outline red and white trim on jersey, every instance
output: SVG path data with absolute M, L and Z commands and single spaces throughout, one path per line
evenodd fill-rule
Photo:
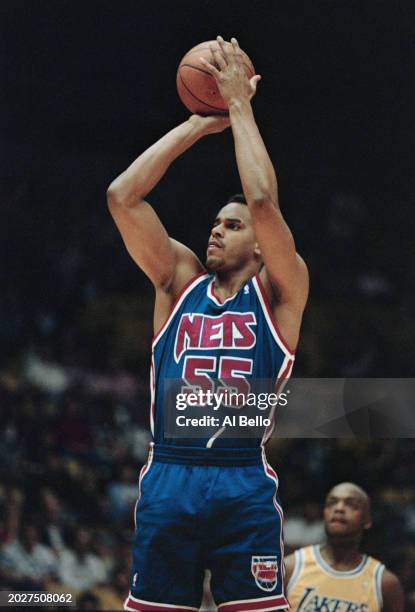
M 277 500 L 277 495 L 279 483 L 277 474 L 273 469 L 267 462 L 264 448 L 262 448 L 262 458 L 264 469 L 265 475 L 269 478 L 274 481 L 276 489 L 273 499 L 273 503 L 278 514 L 280 518 L 280 538 L 281 560 L 282 589 L 282 595 L 284 592 L 284 583 L 285 569 L 283 561 L 284 557 L 283 525 L 284 521 L 284 516 L 283 511 Z
M 127 598 L 124 603 L 124 609 L 129 610 L 143 612 L 185 612 L 192 611 L 197 612 L 199 608 L 179 605 L 165 604 L 164 603 L 150 602 L 135 598 L 130 592 Z
M 156 376 L 154 357 L 154 349 L 161 337 L 167 329 L 175 314 L 186 297 L 199 283 L 209 276 L 206 272 L 201 272 L 189 280 L 184 286 L 181 292 L 177 298 L 164 324 L 154 337 L 152 343 L 152 349 L 150 373 L 150 395 L 151 399 L 150 410 L 150 422 L 151 432 L 154 438 L 155 430 L 155 394 L 156 384 L 155 380 Z
M 274 392 L 277 394 L 282 392 L 285 385 L 289 378 L 291 374 L 294 362 L 294 358 L 292 356 L 286 355 L 284 359 L 280 369 L 278 373 Z M 274 430 L 275 424 L 275 413 L 277 406 L 273 406 L 270 412 L 269 417 L 271 421 L 270 425 L 266 427 L 262 439 L 261 445 L 264 446 L 271 436 Z
M 207 290 L 207 296 L 217 305 L 221 306 L 234 299 L 238 292 L 237 292 L 231 296 L 222 301 L 220 299 L 214 292 L 215 280 L 213 277 L 212 279 L 208 285 Z
M 146 463 L 141 469 L 139 477 L 138 496 L 134 508 L 134 521 L 135 529 L 137 528 L 136 519 L 136 513 L 137 507 L 141 497 L 141 488 L 143 479 L 150 469 L 152 463 L 154 451 L 154 443 L 151 441 L 150 445 L 148 458 Z
M 252 278 L 252 282 L 256 292 L 269 328 L 276 342 L 284 353 L 292 359 L 295 357 L 295 352 L 290 348 L 280 332 L 273 315 L 269 301 L 259 275 L 259 273 Z
M 287 609 L 289 606 L 288 600 L 282 595 L 269 597 L 245 600 L 241 600 L 224 603 L 218 606 L 218 612 L 242 612 L 246 611 L 259 612 L 266 612 L 281 609 Z
M 184 286 L 181 292 L 174 303 L 170 312 L 165 322 L 161 328 L 153 338 L 152 344 L 153 350 L 156 345 L 166 330 L 172 319 L 186 297 L 197 285 L 209 276 L 206 272 L 202 272 L 192 277 Z
M 151 355 L 150 378 L 150 427 L 153 438 L 154 437 L 155 427 L 155 372 L 154 355 L 153 351 Z
M 302 549 L 299 549 L 294 552 L 294 568 L 291 576 L 288 582 L 286 591 L 288 596 L 295 585 L 299 576 L 303 569 L 304 565 L 304 557 Z

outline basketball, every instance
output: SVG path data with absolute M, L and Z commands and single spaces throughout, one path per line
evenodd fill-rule
M 207 62 L 213 63 L 212 54 L 210 49 L 210 45 L 219 46 L 217 41 L 207 41 L 197 45 L 187 52 L 180 62 L 177 73 L 176 81 L 178 94 L 181 100 L 190 112 L 203 115 L 222 114 L 227 112 L 227 105 L 221 96 L 213 76 L 209 74 L 199 58 L 203 57 Z M 243 65 L 249 79 L 255 75 L 255 69 L 250 59 L 246 53 L 241 50 L 243 58 Z M 226 47 L 232 48 L 231 43 L 226 42 Z

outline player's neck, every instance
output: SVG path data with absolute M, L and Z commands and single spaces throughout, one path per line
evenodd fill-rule
M 362 554 L 359 550 L 359 542 L 355 540 L 348 541 L 335 542 L 329 541 L 324 545 L 320 547 L 320 553 L 324 560 L 334 569 L 340 571 L 344 571 L 352 569 L 359 565 L 362 559 Z
M 256 268 L 252 267 L 252 268 L 229 272 L 216 271 L 214 282 L 216 295 L 222 300 L 226 299 L 238 292 L 241 287 L 258 272 Z

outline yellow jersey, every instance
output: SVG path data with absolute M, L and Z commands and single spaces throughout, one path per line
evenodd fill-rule
M 381 580 L 385 566 L 374 558 L 364 555 L 359 565 L 350 571 L 342 571 L 334 570 L 323 558 L 320 552 L 320 546 L 310 546 L 295 551 L 295 564 L 293 572 L 287 586 L 287 593 L 292 611 L 305 612 L 379 612 L 382 608 L 382 601 Z

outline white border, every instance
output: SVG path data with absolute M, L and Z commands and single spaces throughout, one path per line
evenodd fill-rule
M 316 563 L 323 571 L 329 575 L 339 578 L 347 578 L 359 576 L 363 571 L 366 568 L 369 558 L 367 555 L 363 555 L 361 562 L 357 566 L 351 570 L 343 571 L 336 570 L 331 567 L 323 558 L 320 552 L 321 545 L 312 545 L 312 552 L 314 559 Z
M 140 604 L 144 604 L 150 606 L 158 606 L 162 608 L 176 610 L 174 609 L 186 610 L 190 610 L 196 612 L 198 612 L 198 608 L 181 605 L 163 604 L 165 603 L 153 602 L 147 601 L 135 598 L 130 591 L 128 596 L 124 603 L 124 609 L 133 611 L 138 612 L 138 609 L 133 607 L 128 607 L 128 600 L 130 599 Z
M 149 471 L 152 464 L 154 452 L 154 444 L 155 443 L 151 442 L 147 461 L 141 469 L 139 477 L 138 492 L 138 496 L 134 508 L 134 525 L 136 530 L 137 528 L 136 517 L 136 513 L 137 507 L 141 497 L 141 490 L 142 482 L 144 477 Z
M 227 303 L 228 302 L 234 299 L 238 294 L 240 290 L 236 291 L 233 295 L 227 298 L 222 302 L 220 302 L 218 298 L 214 295 L 213 286 L 215 280 L 215 276 L 214 276 L 208 285 L 207 290 L 207 294 L 208 298 L 212 300 L 215 304 L 221 307 Z
M 174 316 L 189 293 L 199 284 L 211 275 L 206 273 L 202 273 L 192 280 L 179 297 L 167 319 L 155 336 L 152 343 L 152 348 L 153 350 L 167 329 Z
M 296 583 L 300 576 L 304 566 L 304 557 L 302 548 L 294 551 L 294 568 L 291 576 L 287 584 L 286 590 L 288 598 L 290 592 L 294 587 Z
M 279 394 L 282 392 L 287 382 L 291 375 L 294 363 L 294 357 L 286 355 L 283 361 L 277 376 L 276 381 L 276 386 L 275 393 Z M 265 428 L 261 443 L 262 448 L 270 438 L 274 430 L 276 425 L 275 418 L 275 413 L 277 406 L 273 406 L 270 411 L 269 418 L 271 418 L 271 424 Z M 291 361 L 291 365 L 288 370 L 286 375 L 282 379 L 281 376 L 285 371 Z
M 281 575 L 282 589 L 279 595 L 285 597 L 284 589 L 284 585 L 285 571 L 283 560 L 284 560 L 284 552 L 283 529 L 284 516 L 283 511 L 281 507 L 276 500 L 279 484 L 278 477 L 276 473 L 270 465 L 268 464 L 265 453 L 265 448 L 262 446 L 261 453 L 265 476 L 274 481 L 276 488 L 273 499 L 273 503 L 276 510 L 279 515 L 280 521 L 280 539 L 281 561 Z
M 274 595 L 270 597 L 264 597 L 251 599 L 237 600 L 232 601 L 219 604 L 218 608 L 218 612 L 226 612 L 226 606 L 233 606 L 237 604 L 249 604 L 258 602 L 259 603 L 265 603 L 270 602 L 283 596 L 286 600 L 285 595 Z M 256 608 L 246 612 L 265 612 L 280 609 L 287 609 L 289 606 L 288 602 L 280 606 L 276 607 L 274 604 L 272 607 L 262 608 Z
M 296 358 L 295 357 L 295 353 L 291 352 L 285 345 L 282 340 L 281 337 L 276 328 L 276 326 L 271 317 L 264 299 L 256 277 L 254 276 L 252 279 L 252 283 L 254 287 L 259 301 L 264 315 L 270 330 L 274 339 L 283 352 L 292 359 Z
M 374 574 L 375 578 L 375 592 L 379 607 L 379 610 L 382 610 L 383 606 L 382 582 L 382 578 L 385 567 L 382 563 L 378 562 L 377 566 L 376 566 Z

